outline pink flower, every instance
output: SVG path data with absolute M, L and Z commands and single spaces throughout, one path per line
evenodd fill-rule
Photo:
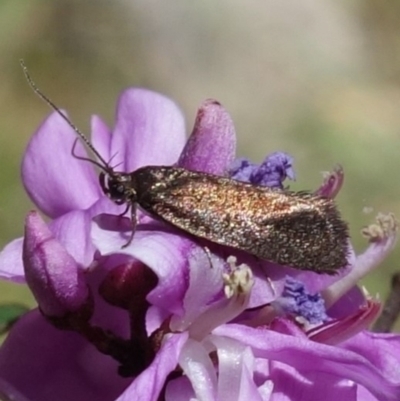
M 40 210 L 51 219 L 47 225 L 37 212 L 28 213 L 24 237 L 9 244 L 0 255 L 0 273 L 3 278 L 28 283 L 40 307 L 19 319 L 0 349 L 0 393 L 16 400 L 65 401 L 81 399 L 98 401 L 119 400 L 279 400 L 345 399 L 350 400 L 398 400 L 400 393 L 400 337 L 395 335 L 379 335 L 362 331 L 376 314 L 380 306 L 356 288 L 358 279 L 372 269 L 393 247 L 396 227 L 383 218 L 369 234 L 373 244 L 358 258 L 351 249 L 348 267 L 334 277 L 302 272 L 259 260 L 242 252 L 224 248 L 189 236 L 140 212 L 133 242 L 124 248 L 130 227 L 126 219 L 110 219 L 104 214 L 117 215 L 125 210 L 110 201 L 102 192 L 93 165 L 70 155 L 75 134 L 60 116 L 53 113 L 45 121 L 30 141 L 22 166 L 22 178 L 27 191 Z M 230 171 L 237 178 L 254 180 L 280 188 L 285 177 L 294 178 L 291 157 L 275 152 L 260 165 L 242 161 L 232 168 L 235 148 L 235 135 L 232 122 L 226 111 L 215 101 L 205 101 L 198 112 L 192 135 L 185 146 L 183 118 L 175 105 L 163 96 L 142 89 L 129 89 L 122 94 L 117 109 L 116 125 L 112 133 L 98 117 L 92 118 L 92 143 L 105 160 L 111 160 L 119 171 L 131 172 L 144 165 L 175 165 L 222 176 Z M 334 196 L 341 188 L 343 172 L 337 169 L 318 190 L 321 195 Z M 85 155 L 83 147 L 78 144 L 77 153 Z

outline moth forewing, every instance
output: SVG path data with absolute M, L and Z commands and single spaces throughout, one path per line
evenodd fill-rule
M 151 214 L 189 233 L 216 243 L 240 249 L 265 260 L 302 269 L 331 274 L 346 265 L 347 253 L 347 226 L 341 219 L 338 211 L 332 200 L 306 193 L 287 192 L 249 184 L 226 178 L 174 167 L 145 167 L 135 172 L 138 192 L 142 195 L 138 201 L 141 207 Z

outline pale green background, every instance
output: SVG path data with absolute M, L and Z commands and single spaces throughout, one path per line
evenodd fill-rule
M 1 0 L 0 5 L 0 161 L 0 206 L 1 246 L 22 233 L 24 216 L 32 207 L 24 192 L 19 176 L 20 159 L 29 137 L 50 110 L 30 92 L 19 67 L 18 59 L 23 57 L 40 87 L 60 106 L 68 110 L 76 123 L 87 131 L 90 114 L 99 113 L 112 125 L 116 98 L 119 92 L 127 86 L 144 86 L 168 95 L 181 106 L 187 118 L 189 132 L 199 103 L 206 98 L 217 98 L 229 110 L 236 124 L 239 144 L 238 153 L 259 162 L 268 152 L 284 149 L 295 157 L 298 180 L 291 188 L 312 189 L 319 185 L 322 171 L 331 169 L 336 163 L 343 164 L 346 174 L 344 187 L 337 200 L 344 216 L 349 221 L 355 247 L 360 252 L 366 245 L 358 231 L 380 211 L 391 211 L 400 216 L 400 188 L 398 175 L 400 164 L 400 7 L 399 1 L 300 0 L 206 0 L 198 1 L 176 0 L 87 1 Z M 386 297 L 390 275 L 400 268 L 398 248 L 364 283 L 372 294 L 379 292 L 382 298 Z M 32 297 L 21 287 L 9 284 L 0 286 L 0 301 L 22 299 L 32 304 Z M 375 211 L 368 216 L 362 211 L 367 207 Z

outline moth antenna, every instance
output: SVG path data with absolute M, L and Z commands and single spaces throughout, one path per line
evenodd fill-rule
M 74 142 L 73 146 L 71 150 L 71 153 L 73 157 L 79 160 L 83 160 L 84 161 L 89 162 L 95 165 L 107 173 L 112 170 L 109 166 L 108 164 L 105 166 L 92 159 L 86 157 L 80 156 L 75 153 L 76 146 L 79 140 L 79 138 L 76 138 Z
M 110 158 L 107 164 L 112 170 L 114 170 L 119 166 L 123 164 L 123 162 L 119 162 L 119 163 L 113 166 L 111 165 L 111 161 L 117 156 L 118 152 L 115 152 Z
M 23 59 L 20 59 L 20 64 L 22 68 L 23 72 L 28 83 L 32 90 L 49 106 L 61 117 L 62 117 L 92 152 L 103 164 L 103 165 L 93 160 L 79 156 L 73 153 L 74 157 L 75 157 L 81 160 L 89 161 L 101 168 L 103 170 L 107 172 L 111 169 L 108 164 L 100 154 L 94 147 L 85 135 L 68 119 L 55 104 L 52 100 L 45 95 L 37 86 L 31 77 Z M 76 145 L 75 141 L 73 148 L 74 149 Z
M 115 170 L 124 163 L 120 162 L 119 163 L 113 166 L 111 166 L 109 167 L 113 170 Z

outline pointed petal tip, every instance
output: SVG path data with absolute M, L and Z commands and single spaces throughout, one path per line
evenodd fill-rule
M 116 122 L 111 141 L 110 155 L 114 156 L 113 161 L 116 165 L 121 164 L 121 170 L 129 172 L 146 165 L 167 165 L 176 163 L 185 142 L 185 121 L 181 111 L 174 101 L 163 95 L 150 90 L 139 88 L 129 88 L 122 92 L 117 103 L 116 116 Z
M 44 121 L 31 138 L 24 154 L 21 169 L 22 180 L 27 193 L 38 208 L 51 218 L 56 218 L 74 209 L 85 209 L 97 200 L 100 192 L 98 186 L 93 167 L 88 163 L 73 157 L 71 152 L 77 137 L 73 130 L 59 114 L 52 112 Z M 76 145 L 76 150 L 79 155 L 87 155 L 83 145 L 79 141 Z

